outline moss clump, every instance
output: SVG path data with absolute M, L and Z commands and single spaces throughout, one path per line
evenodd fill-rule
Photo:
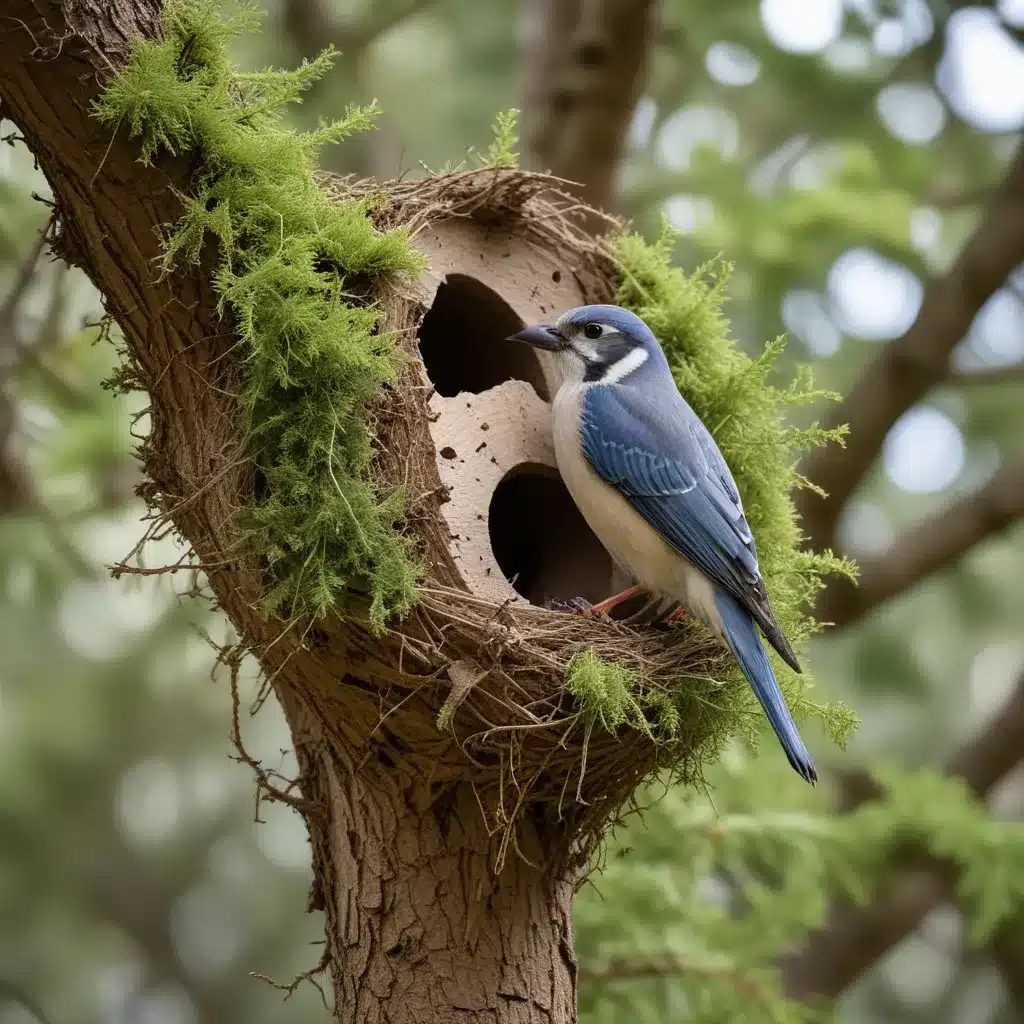
M 518 123 L 519 109 L 511 108 L 497 114 L 492 130 L 493 136 L 492 141 L 483 158 L 484 166 L 495 168 L 514 168 L 518 166 L 518 154 L 515 147 L 518 143 Z
M 407 610 L 414 601 L 417 572 L 406 539 L 394 528 L 402 517 L 403 495 L 376 495 L 365 477 L 374 450 L 366 422 L 368 405 L 398 374 L 393 335 L 381 329 L 381 312 L 352 293 L 359 278 L 419 270 L 424 262 L 402 230 L 379 233 L 368 218 L 375 199 L 332 203 L 314 173 L 319 148 L 371 127 L 374 110 L 351 108 L 343 119 L 303 134 L 284 126 L 281 112 L 330 67 L 329 52 L 295 70 L 240 74 L 227 55 L 231 39 L 254 24 L 253 11 L 225 20 L 212 0 L 170 0 L 164 8 L 164 40 L 135 40 L 128 65 L 110 82 L 94 112 L 99 120 L 140 138 L 144 163 L 161 151 L 194 154 L 196 167 L 183 216 L 166 242 L 165 271 L 179 262 L 196 263 L 207 236 L 219 241 L 219 264 L 215 281 L 220 313 L 229 315 L 243 346 L 244 378 L 241 401 L 247 450 L 264 482 L 243 516 L 251 549 L 269 561 L 266 611 L 289 618 L 327 614 L 350 588 L 367 588 L 371 594 L 370 622 L 379 629 L 389 615 Z
M 573 657 L 566 668 L 566 687 L 577 702 L 584 719 L 590 724 L 599 724 L 610 732 L 624 725 L 639 729 L 653 738 L 671 739 L 679 732 L 680 718 L 678 710 L 667 693 L 656 689 L 644 689 L 637 674 L 621 665 L 602 661 L 591 649 Z

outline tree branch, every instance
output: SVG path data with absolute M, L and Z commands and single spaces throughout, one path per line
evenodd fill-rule
M 306 94 L 306 103 L 316 109 L 316 99 L 330 93 L 338 104 L 340 98 L 362 100 L 367 99 L 360 83 L 360 59 L 365 50 L 396 26 L 431 6 L 434 0 L 394 0 L 382 7 L 379 0 L 374 0 L 371 13 L 358 23 L 342 24 L 335 16 L 335 6 L 324 0 L 282 0 L 282 24 L 303 58 L 311 59 L 332 43 L 342 56 L 324 78 L 313 84 Z M 389 178 L 400 174 L 403 149 L 402 140 L 392 119 L 382 114 L 377 121 L 377 130 L 367 135 L 354 136 L 345 147 L 335 147 L 322 154 L 322 169 L 364 177 Z
M 524 108 L 523 120 L 524 142 L 532 163 L 581 186 L 585 200 L 595 207 L 607 206 L 613 198 L 614 176 L 633 111 L 643 84 L 657 6 L 652 0 L 525 0 L 521 25 Z
M 958 874 L 956 866 L 921 849 L 907 853 L 900 877 L 864 907 L 841 902 L 832 908 L 824 927 L 811 935 L 801 951 L 782 957 L 779 963 L 784 986 L 790 997 L 809 1002 L 836 997 L 862 973 L 911 932 L 938 903 L 952 895 Z M 1020 677 L 1012 697 L 996 717 L 948 761 L 945 772 L 962 778 L 981 799 L 1024 758 L 1024 675 Z M 844 779 L 845 808 L 849 810 L 881 795 L 876 784 L 867 776 L 857 772 Z
M 835 531 L 840 512 L 874 461 L 887 433 L 899 417 L 938 383 L 950 375 L 950 353 L 969 328 L 980 308 L 1024 258 L 1024 149 L 1017 150 L 1006 178 L 986 209 L 978 226 L 948 273 L 928 287 L 916 321 L 902 338 L 890 344 L 867 368 L 851 392 L 828 418 L 829 427 L 849 423 L 850 433 L 846 450 L 839 454 L 831 449 L 817 451 L 801 466 L 801 472 L 827 493 L 826 499 L 806 490 L 799 497 L 799 508 L 810 545 L 819 549 L 835 547 Z
M 1002 468 L 980 489 L 954 502 L 931 517 L 911 527 L 883 554 L 861 562 L 860 580 L 856 585 L 845 579 L 835 579 L 820 594 L 815 611 L 818 620 L 842 627 L 850 625 L 886 601 L 905 592 L 927 577 L 953 564 L 969 549 L 1006 529 L 1024 515 L 1024 457 L 1024 453 Z
M 303 57 L 311 58 L 317 54 L 330 42 L 334 41 L 337 30 L 332 11 L 325 0 L 284 0 L 281 7 L 281 18 L 286 32 L 294 42 L 298 51 Z
M 630 212 L 638 214 L 653 207 L 680 193 L 691 193 L 694 189 L 694 179 L 690 170 L 678 171 L 658 169 L 633 186 L 623 198 L 623 202 Z M 968 190 L 935 189 L 918 197 L 920 202 L 946 211 L 963 209 L 979 205 L 992 195 L 993 188 L 986 187 Z M 751 166 L 756 167 L 760 161 L 768 156 L 795 131 L 792 125 L 786 123 L 784 132 L 773 132 L 767 145 L 758 145 L 759 157 L 750 161 Z M 760 127 L 755 122 L 741 127 L 741 132 L 744 136 Z M 784 178 L 783 171 L 774 179 L 778 182 Z M 794 160 L 804 152 L 802 147 L 794 156 Z M 672 99 L 679 97 L 677 91 Z
M 0 305 L 0 344 L 4 344 L 2 336 L 11 332 L 15 324 L 19 307 L 35 279 L 37 266 L 46 245 L 47 230 L 43 229 L 39 234 L 28 254 L 21 264 L 13 286 L 11 290 Z
M 84 395 L 46 360 L 48 350 L 60 342 L 67 297 L 66 277 L 57 276 L 45 313 L 32 336 L 24 338 L 19 331 L 19 321 L 26 298 L 38 280 L 40 260 L 47 244 L 49 225 L 40 233 L 21 265 L 12 288 L 0 304 L 0 514 L 30 514 L 45 527 L 55 548 L 63 555 L 74 572 L 83 579 L 96 578 L 96 569 L 72 541 L 65 526 L 40 496 L 20 443 L 20 410 L 12 383 L 22 364 L 32 363 L 56 396 L 70 408 L 83 408 L 87 403 Z
M 45 232 L 41 232 L 37 240 L 20 266 L 11 290 L 0 303 L 0 512 L 21 511 L 34 505 L 34 490 L 22 459 L 14 449 L 14 438 L 17 431 L 17 413 L 15 400 L 10 388 L 10 379 L 16 366 L 22 346 L 15 333 L 20 306 L 35 280 L 38 262 L 45 246 Z
M 4 1003 L 12 1003 L 21 1007 L 42 1024 L 51 1024 L 51 1020 L 44 1012 L 40 1003 L 34 995 L 15 982 L 0 978 L 0 1006 Z
M 665 957 L 660 959 L 637 961 L 617 959 L 600 968 L 582 968 L 581 972 L 584 979 L 591 984 L 608 984 L 664 977 L 698 977 L 711 981 L 719 981 L 730 985 L 750 1000 L 764 1004 L 770 1003 L 770 995 L 758 981 L 740 971 L 711 966 L 687 960 L 681 957 Z

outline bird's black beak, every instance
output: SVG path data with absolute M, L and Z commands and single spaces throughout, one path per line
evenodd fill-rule
M 558 350 L 566 347 L 566 341 L 553 326 L 541 324 L 526 327 L 520 331 L 508 337 L 508 341 L 522 342 L 536 348 L 551 350 Z

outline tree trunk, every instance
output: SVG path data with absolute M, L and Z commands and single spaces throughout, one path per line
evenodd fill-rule
M 656 28 L 657 5 L 650 0 L 524 0 L 521 17 L 522 87 L 524 98 L 524 141 L 532 163 L 579 186 L 582 199 L 592 207 L 607 208 L 613 206 L 615 177 L 633 113 L 645 81 L 649 47 Z
M 604 596 L 611 566 L 553 472 L 547 406 L 551 369 L 497 344 L 520 323 L 611 294 L 613 270 L 593 239 L 562 218 L 560 201 L 538 199 L 551 182 L 510 170 L 392 186 L 390 210 L 414 226 L 432 265 L 415 295 L 378 295 L 409 356 L 403 380 L 373 415 L 380 450 L 372 470 L 386 485 L 403 485 L 426 576 L 420 604 L 403 622 L 376 636 L 353 614 L 320 620 L 301 633 L 259 613 L 264 568 L 238 549 L 236 518 L 254 483 L 240 441 L 235 393 L 241 360 L 229 327 L 217 317 L 212 243 L 200 265 L 158 279 L 163 235 L 180 216 L 196 154 L 140 164 L 138 144 L 122 127 L 111 136 L 89 114 L 103 84 L 127 61 L 131 39 L 160 35 L 159 0 L 7 0 L 0 24 L 0 100 L 38 160 L 56 198 L 53 250 L 88 273 L 125 336 L 125 382 L 150 394 L 151 431 L 140 451 L 147 478 L 139 493 L 190 543 L 214 593 L 242 639 L 221 657 L 234 670 L 246 651 L 257 656 L 289 723 L 302 775 L 282 792 L 253 761 L 263 792 L 303 813 L 313 846 L 313 904 L 327 913 L 327 951 L 339 1021 L 398 1024 L 572 1024 L 577 985 L 570 925 L 571 900 L 599 836 L 639 782 L 669 757 L 676 766 L 707 739 L 707 716 L 685 714 L 672 746 L 656 743 L 651 722 L 615 733 L 593 727 L 566 692 L 564 675 L 571 656 L 590 647 L 658 685 L 715 672 L 724 650 L 700 634 L 623 633 L 593 620 L 580 621 L 536 606 L 546 597 Z M 539 530 L 527 496 L 543 502 L 545 528 Z M 499 539 L 492 516 L 504 502 Z
M 291 725 L 302 769 L 303 811 L 310 829 L 316 878 L 326 916 L 337 1018 L 348 1023 L 532 1022 L 564 1024 L 575 1017 L 576 985 L 570 921 L 573 874 L 564 867 L 565 830 L 527 820 L 516 836 L 520 855 L 506 858 L 501 874 L 494 875 L 502 836 L 489 833 L 470 783 L 433 783 L 414 778 L 403 766 L 368 754 L 363 741 L 378 721 L 378 698 L 357 684 L 338 687 L 349 665 L 341 652 L 307 654 L 293 649 L 277 657 L 275 687 Z M 166 160 L 148 169 L 137 162 L 137 145 L 122 132 L 112 140 L 88 114 L 102 78 L 125 61 L 131 38 L 159 32 L 160 6 L 153 0 L 82 0 L 73 4 L 27 0 L 9 4 L 0 25 L 0 91 L 4 115 L 16 123 L 46 174 L 58 206 L 53 249 L 89 274 L 125 333 L 140 380 L 153 394 L 151 442 L 147 445 L 148 497 L 156 490 L 180 506 L 174 520 L 203 562 L 216 563 L 229 547 L 230 511 L 221 488 L 210 486 L 226 468 L 208 453 L 235 450 L 236 441 L 213 370 L 232 342 L 214 315 L 215 301 L 209 282 L 212 259 L 197 271 L 154 282 L 161 228 L 182 212 L 173 190 L 188 188 L 185 160 Z M 276 637 L 251 611 L 259 590 L 257 577 L 236 562 L 207 570 L 218 599 L 254 649 Z M 339 735 L 324 739 L 324 718 L 337 722 Z M 336 714 L 314 706 L 322 700 L 343 703 Z
M 544 822 L 529 825 L 519 833 L 520 856 L 508 857 L 500 874 L 494 875 L 498 841 L 489 835 L 470 784 L 440 789 L 399 774 L 379 762 L 353 774 L 315 745 L 317 768 L 306 762 L 307 776 L 329 814 L 313 831 L 317 878 L 325 880 L 324 898 L 337 1018 L 346 1024 L 381 1024 L 385 1022 L 566 1024 L 576 1018 L 576 968 L 571 947 L 571 881 L 544 868 L 561 854 Z

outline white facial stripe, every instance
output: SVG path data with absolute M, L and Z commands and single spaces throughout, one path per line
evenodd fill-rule
M 646 349 L 639 345 L 632 349 L 622 358 L 610 366 L 601 379 L 600 384 L 616 384 L 641 367 L 649 357 Z

